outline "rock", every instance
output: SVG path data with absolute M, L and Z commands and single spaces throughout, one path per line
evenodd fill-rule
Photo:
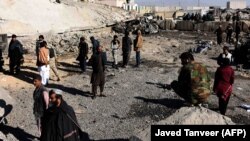
M 115 76 L 115 73 L 111 73 L 107 76 Z
M 173 41 L 175 42 L 171 42 L 172 47 L 178 48 L 180 45 L 177 41 Z
M 2 117 L 3 116 L 5 112 L 4 108 L 0 107 L 0 117 Z
M 175 112 L 174 114 L 164 120 L 161 121 L 154 124 L 155 125 L 235 125 L 230 118 L 222 115 L 211 110 L 201 107 L 183 107 Z M 149 135 L 151 134 L 150 131 L 151 127 L 149 127 L 144 130 L 139 131 L 135 134 L 137 138 L 138 138 L 144 141 L 150 141 L 151 136 Z
M 0 134 L 0 140 L 4 141 L 8 141 L 6 138 L 6 137 L 1 131 Z
M 19 140 L 15 138 L 17 137 L 13 136 L 15 135 L 9 134 L 7 136 L 7 141 L 17 141 Z
M 164 72 L 164 68 L 160 68 L 159 71 L 160 72 Z

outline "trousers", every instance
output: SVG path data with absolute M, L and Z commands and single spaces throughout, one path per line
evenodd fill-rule
M 38 69 L 39 73 L 42 78 L 42 83 L 43 85 L 47 85 L 49 80 L 50 71 L 50 67 L 48 64 L 47 66 L 45 65 L 41 66 L 39 66 Z

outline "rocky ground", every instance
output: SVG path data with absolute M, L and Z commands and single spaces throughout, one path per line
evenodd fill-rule
M 204 39 L 214 41 L 213 34 L 209 34 L 171 31 L 172 32 L 163 32 L 155 35 L 151 35 L 144 37 L 144 47 L 142 51 L 142 66 L 139 68 L 134 68 L 135 60 L 134 53 L 132 51 L 131 62 L 128 68 L 124 69 L 114 70 L 109 63 L 107 67 L 106 77 L 105 94 L 108 96 L 104 98 L 97 97 L 94 101 L 90 97 L 91 86 L 90 81 L 91 70 L 90 67 L 86 73 L 82 74 L 75 59 L 76 54 L 72 53 L 67 55 L 60 56 L 59 61 L 60 62 L 59 71 L 63 79 L 58 83 L 53 75 L 48 88 L 57 88 L 64 91 L 63 97 L 69 104 L 73 106 L 76 112 L 78 120 L 83 130 L 90 134 L 91 139 L 98 140 L 125 140 L 134 135 L 136 130 L 146 128 L 150 125 L 155 123 L 168 117 L 184 105 L 184 101 L 174 94 L 174 92 L 160 88 L 158 84 L 169 83 L 173 80 L 177 79 L 178 71 L 181 66 L 178 57 L 181 52 L 188 50 L 196 45 L 195 40 Z M 29 54 L 25 56 L 25 61 L 21 74 L 14 77 L 0 73 L 0 86 L 5 88 L 10 91 L 10 95 L 16 100 L 13 110 L 7 117 L 8 125 L 3 129 L 3 133 L 7 134 L 8 140 L 16 140 L 29 141 L 38 135 L 32 111 L 32 106 L 33 102 L 32 95 L 34 88 L 32 84 L 32 75 L 37 74 L 34 55 Z M 250 103 L 249 89 L 250 83 L 246 73 L 236 72 L 236 80 L 234 86 L 234 91 L 229 104 L 227 115 L 234 122 L 238 124 L 249 124 L 250 120 L 250 115 L 243 109 L 238 106 L 244 103 Z M 206 64 L 213 78 L 217 66 L 216 62 L 213 58 L 218 56 L 221 51 L 221 46 L 213 45 L 211 50 L 204 54 L 194 54 L 196 60 Z M 208 103 L 208 108 L 214 111 L 218 112 L 218 103 L 216 95 L 210 95 Z M 101 39 L 105 47 L 109 57 L 108 61 L 112 61 L 108 43 L 113 39 L 108 36 Z M 7 70 L 8 63 L 4 66 Z M 122 35 L 119 35 L 120 40 Z

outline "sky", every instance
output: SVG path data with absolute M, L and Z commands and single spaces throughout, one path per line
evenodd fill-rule
M 198 4 L 198 0 L 136 0 L 134 1 L 140 5 L 158 5 L 162 6 L 160 5 L 166 6 L 168 5 L 175 6 L 173 5 L 177 6 L 179 5 L 179 1 L 181 6 L 197 6 Z M 200 0 L 200 5 L 203 6 L 221 6 L 226 7 L 226 5 L 227 1 L 230 1 L 228 0 Z M 247 5 L 250 5 L 250 0 L 247 0 Z

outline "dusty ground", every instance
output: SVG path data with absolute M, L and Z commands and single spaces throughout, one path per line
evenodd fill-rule
M 207 35 L 195 33 L 177 32 L 167 32 L 144 37 L 144 48 L 142 54 L 142 66 L 139 68 L 134 68 L 135 61 L 134 52 L 132 52 L 131 63 L 129 67 L 125 69 L 114 70 L 108 64 L 108 70 L 106 74 L 107 78 L 105 89 L 106 98 L 97 97 L 94 101 L 89 97 L 91 88 L 89 83 L 90 79 L 91 69 L 89 68 L 87 74 L 82 74 L 75 59 L 75 55 L 71 55 L 60 57 L 59 62 L 60 62 L 59 71 L 63 78 L 62 82 L 56 82 L 54 76 L 50 82 L 50 88 L 57 88 L 61 89 L 65 92 L 63 96 L 66 101 L 74 107 L 80 124 L 83 130 L 89 133 L 92 139 L 97 140 L 110 140 L 127 139 L 134 134 L 134 131 L 141 128 L 145 128 L 157 121 L 164 119 L 169 116 L 178 109 L 183 106 L 184 101 L 177 96 L 172 91 L 168 91 L 158 87 L 157 83 L 169 83 L 173 80 L 177 79 L 180 62 L 178 58 L 181 52 L 185 51 L 195 46 L 195 40 L 202 38 L 208 40 L 214 40 L 213 35 Z M 31 55 L 27 55 L 21 74 L 15 77 L 0 74 L 0 84 L 11 92 L 11 96 L 17 101 L 11 114 L 8 115 L 8 121 L 9 123 L 4 132 L 13 134 L 16 139 L 24 141 L 38 135 L 32 111 L 32 106 L 33 102 L 32 95 L 34 88 L 32 85 L 32 75 L 37 73 L 35 63 L 35 57 Z M 250 103 L 249 89 L 250 85 L 249 78 L 243 77 L 240 72 L 236 72 L 236 78 L 233 95 L 230 101 L 227 116 L 231 117 L 233 121 L 239 124 L 249 124 L 250 120 L 250 114 L 237 106 L 243 103 Z M 216 62 L 213 58 L 217 56 L 222 51 L 219 46 L 214 45 L 212 49 L 205 54 L 195 54 L 195 59 L 206 64 L 211 73 L 212 79 L 217 66 Z M 209 99 L 209 108 L 218 112 L 218 103 L 216 95 L 211 95 Z M 111 58 L 110 51 L 107 50 L 110 62 Z M 5 67 L 7 70 L 7 63 Z

